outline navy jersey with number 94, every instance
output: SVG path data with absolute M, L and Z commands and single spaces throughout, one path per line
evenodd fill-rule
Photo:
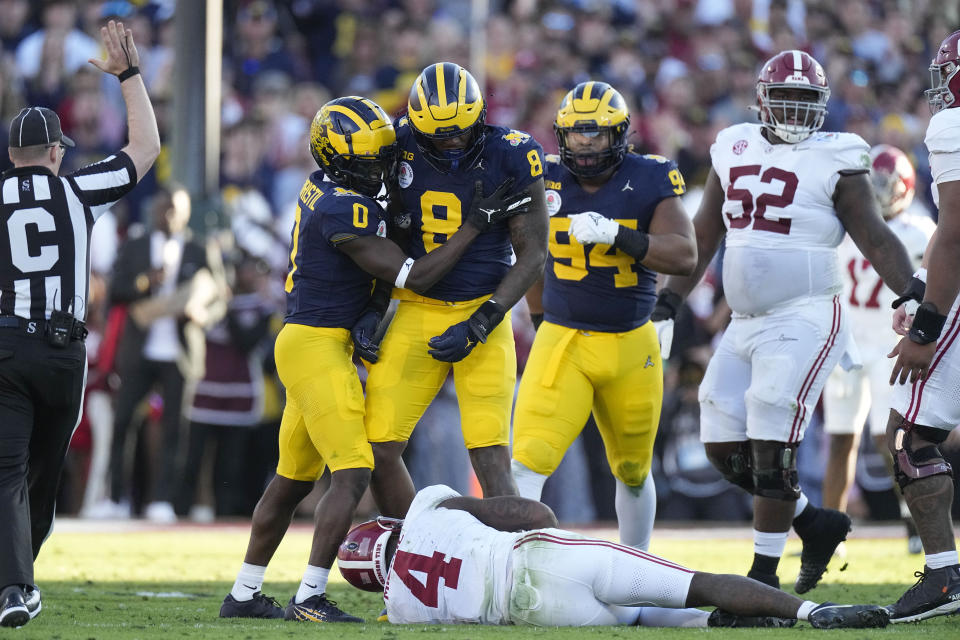
M 508 176 L 515 179 L 510 193 L 518 193 L 543 177 L 544 168 L 542 147 L 528 134 L 503 127 L 486 125 L 484 147 L 479 159 L 470 169 L 451 173 L 442 173 L 433 168 L 419 151 L 406 118 L 401 118 L 396 125 L 400 160 L 399 180 L 402 196 L 402 210 L 397 221 L 401 227 L 409 224 L 411 235 L 410 256 L 419 258 L 443 243 L 460 228 L 463 219 L 473 200 L 476 180 L 483 181 L 483 195 L 490 195 Z M 476 238 L 454 267 L 426 293 L 427 297 L 448 301 L 466 301 L 493 293 L 510 267 L 512 252 L 507 222 L 502 222 Z
M 597 212 L 629 228 L 647 231 L 656 206 L 665 198 L 680 196 L 685 192 L 684 181 L 675 163 L 661 156 L 627 154 L 623 162 L 608 182 L 594 193 L 587 193 L 555 156 L 548 156 L 545 176 L 547 207 L 550 216 L 548 260 L 545 271 L 543 296 L 544 320 L 571 328 L 608 332 L 626 332 L 646 323 L 655 303 L 656 274 L 628 255 L 607 244 L 581 244 L 569 237 L 570 215 L 588 211 Z
M 317 327 L 351 328 L 369 303 L 374 277 L 363 270 L 349 257 L 337 248 L 338 244 L 365 235 L 386 236 L 386 223 L 383 210 L 375 200 L 329 182 L 324 182 L 322 172 L 318 171 L 310 175 L 301 189 L 291 241 L 290 266 L 285 285 L 287 296 L 286 322 Z

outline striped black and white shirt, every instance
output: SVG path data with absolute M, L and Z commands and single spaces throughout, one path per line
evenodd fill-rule
M 31 320 L 48 320 L 53 310 L 69 311 L 80 320 L 85 319 L 90 267 L 89 247 L 93 224 L 108 208 L 137 184 L 136 166 L 126 153 L 119 152 L 101 161 L 88 165 L 73 173 L 58 177 L 46 168 L 34 166 L 11 169 L 2 174 L 0 189 L 0 315 L 14 315 Z

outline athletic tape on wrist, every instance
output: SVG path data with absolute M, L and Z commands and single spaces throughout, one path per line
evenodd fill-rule
M 395 280 L 394 286 L 398 288 L 404 288 L 405 283 L 414 263 L 414 258 L 407 258 L 400 269 Z

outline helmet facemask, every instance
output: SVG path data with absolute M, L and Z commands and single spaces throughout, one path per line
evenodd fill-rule
M 578 177 L 585 178 L 598 176 L 618 166 L 626 155 L 627 144 L 626 139 L 627 121 L 616 126 L 602 127 L 590 122 L 570 127 L 561 127 L 555 124 L 554 127 L 557 138 L 562 163 L 569 171 Z M 600 151 L 572 151 L 568 137 L 571 132 L 591 137 L 605 136 L 608 145 Z
M 955 61 L 949 61 L 943 64 L 932 63 L 929 68 L 931 84 L 931 88 L 925 91 L 925 95 L 928 101 L 932 113 L 936 113 L 944 109 L 956 106 L 957 93 L 960 92 L 960 65 Z
M 485 141 L 484 126 L 485 109 L 477 122 L 465 131 L 461 129 L 455 129 L 447 133 L 427 134 L 420 131 L 414 126 L 410 126 L 418 148 L 430 164 L 439 171 L 449 173 L 471 168 L 482 153 Z M 435 143 L 464 135 L 468 136 L 466 144 L 461 148 L 443 150 Z
M 826 105 L 830 95 L 828 88 L 790 83 L 761 83 L 757 85 L 760 120 L 768 130 L 786 143 L 794 144 L 806 139 L 823 126 L 826 113 Z M 801 95 L 806 99 L 798 99 Z

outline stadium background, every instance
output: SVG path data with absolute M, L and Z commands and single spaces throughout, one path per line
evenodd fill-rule
M 219 245 L 232 286 L 241 269 L 253 274 L 253 291 L 274 314 L 273 328 L 279 327 L 293 206 L 304 177 L 315 168 L 305 136 L 314 113 L 329 98 L 353 93 L 370 97 L 394 115 L 404 108 L 410 84 L 425 64 L 446 59 L 465 65 L 479 80 L 488 101 L 488 121 L 531 132 L 549 153 L 557 150 L 551 124 L 562 94 L 587 78 L 609 81 L 628 99 L 632 116 L 630 138 L 637 150 L 676 158 L 690 188 L 685 205 L 692 215 L 709 168 L 709 146 L 718 130 L 735 122 L 753 121 L 757 65 L 776 51 L 801 47 L 824 64 L 832 91 L 825 130 L 853 131 L 872 144 L 890 143 L 906 151 L 918 169 L 917 201 L 933 215 L 923 135 L 930 115 L 922 92 L 928 85 L 926 69 L 938 42 L 960 24 L 957 4 L 930 0 L 808 0 L 269 0 L 147 1 L 0 0 L 0 137 L 5 142 L 10 119 L 25 104 L 53 107 L 78 145 L 64 159 L 65 171 L 103 157 L 124 144 L 125 114 L 116 81 L 97 72 L 85 59 L 100 55 L 96 32 L 105 19 L 120 18 L 135 31 L 143 75 L 157 113 L 164 148 L 153 172 L 96 227 L 89 318 L 92 385 L 109 392 L 117 388 L 116 376 L 98 346 L 111 340 L 106 292 L 118 248 L 148 224 L 147 205 L 158 184 L 175 180 L 186 185 L 194 198 L 193 231 Z M 716 269 L 711 269 L 679 320 L 674 355 L 668 365 L 664 416 L 655 461 L 661 519 L 748 519 L 750 504 L 710 468 L 697 437 L 696 386 L 726 315 Z M 255 391 L 264 411 L 257 424 L 224 432 L 243 451 L 233 463 L 244 475 L 231 489 L 231 505 L 215 504 L 210 455 L 195 474 L 204 479 L 181 513 L 200 518 L 248 515 L 273 467 L 282 395 L 272 370 L 270 336 L 256 350 L 264 381 Z M 613 519 L 613 486 L 595 430 L 588 428 L 545 489 L 545 499 L 566 523 Z M 458 428 L 455 398 L 448 384 L 414 434 L 407 460 L 418 486 L 442 481 L 465 492 L 473 489 Z M 864 455 L 851 510 L 858 517 L 897 518 L 896 506 L 879 457 Z M 75 437 L 58 507 L 63 515 L 81 512 L 94 445 L 90 429 L 82 424 Z M 159 441 L 155 424 L 162 409 L 155 397 L 145 407 L 133 483 L 134 513 L 149 500 Z M 825 456 L 817 418 L 800 453 L 801 481 L 816 502 Z M 521 367 L 533 333 L 525 312 L 514 314 Z

